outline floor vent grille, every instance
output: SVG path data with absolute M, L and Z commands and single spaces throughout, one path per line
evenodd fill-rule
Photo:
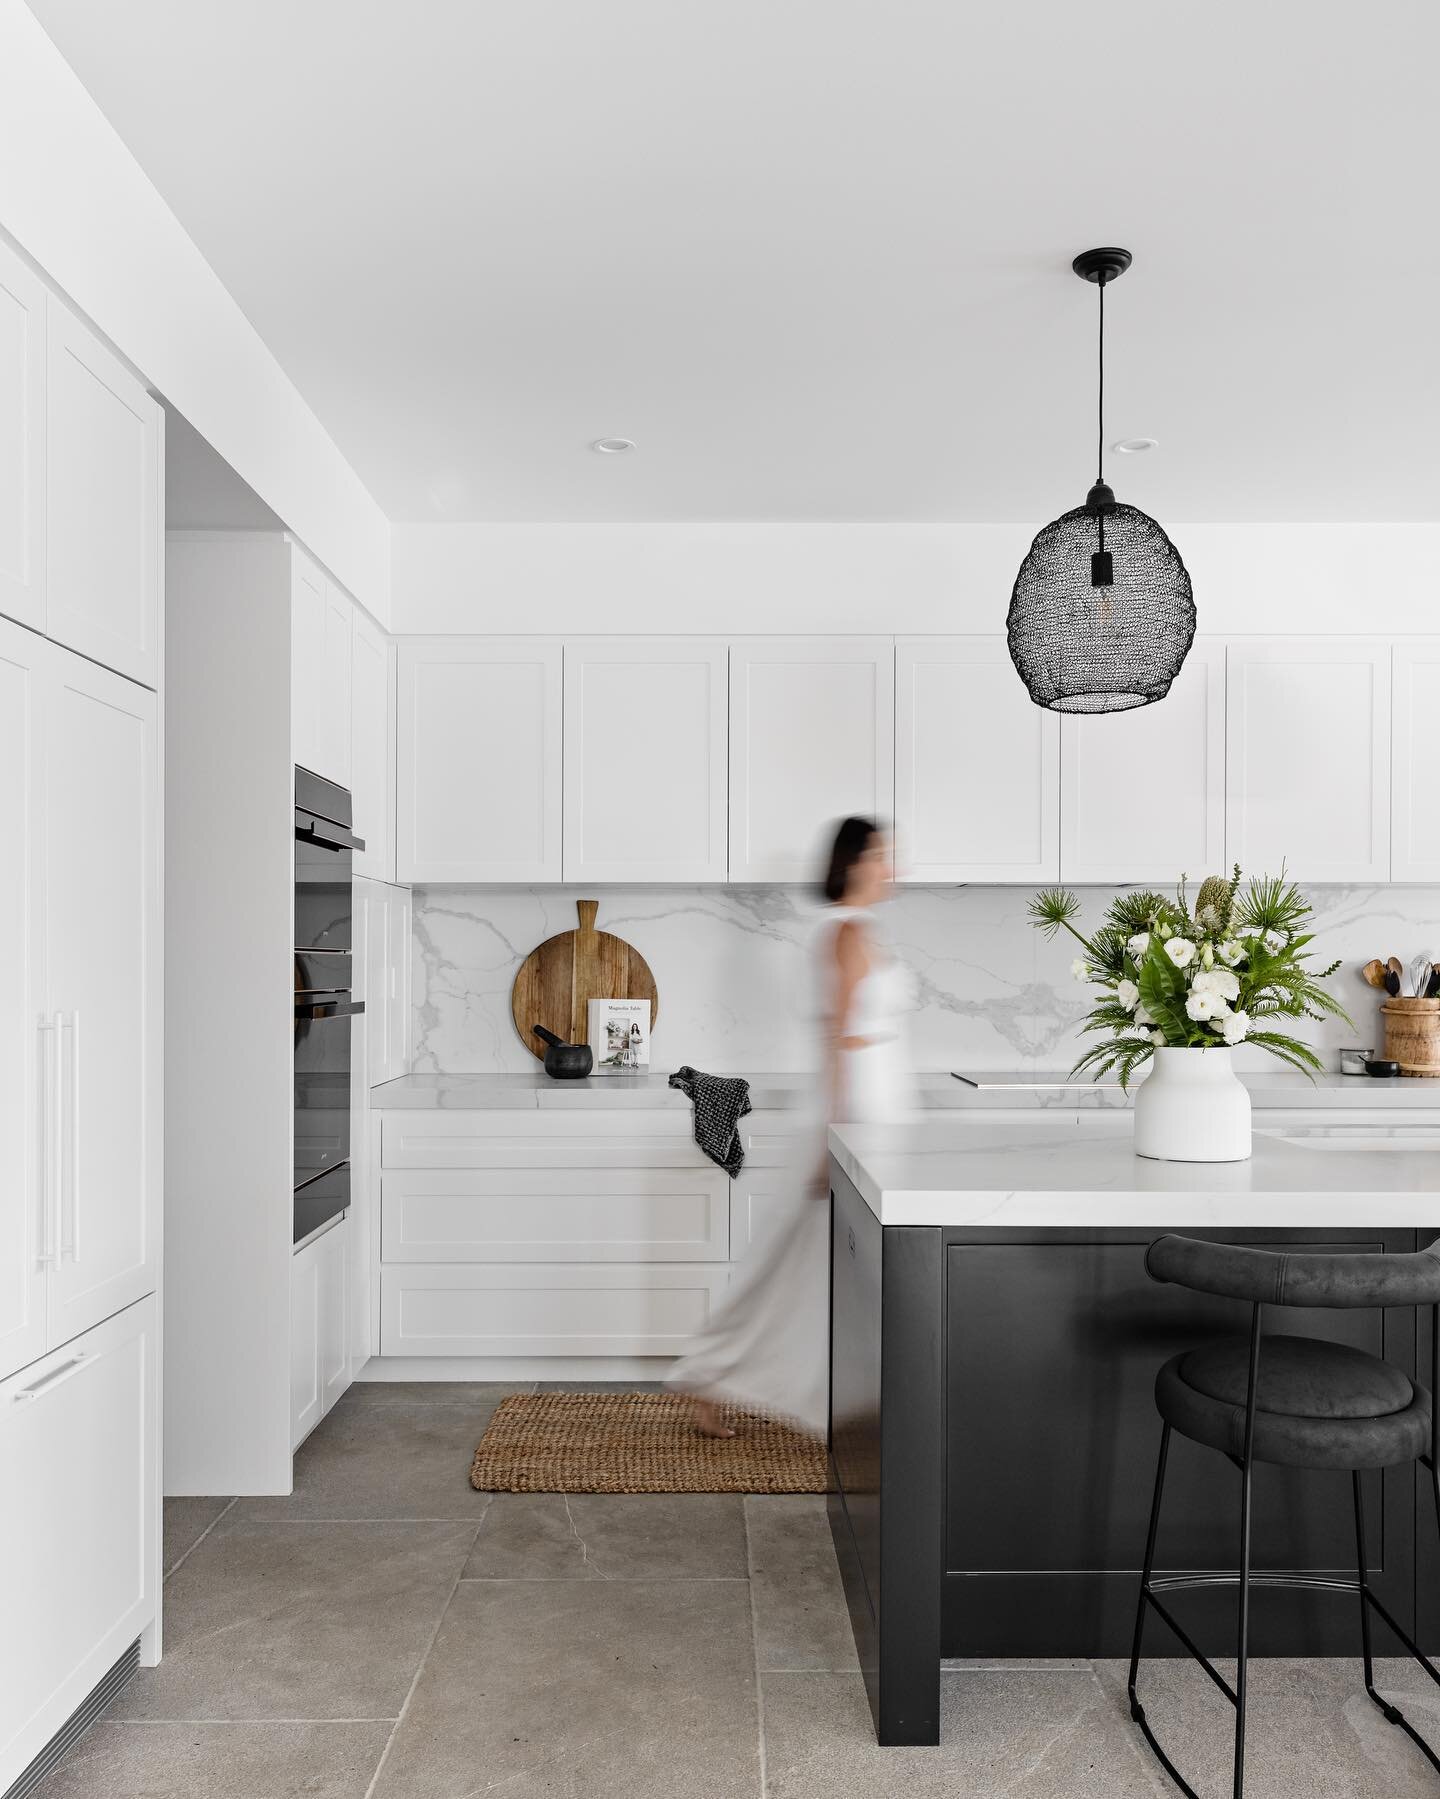
M 14 1782 L 0 1795 L 0 1799 L 25 1799 L 55 1767 L 73 1745 L 97 1719 L 132 1677 L 139 1667 L 139 1640 L 128 1648 Z

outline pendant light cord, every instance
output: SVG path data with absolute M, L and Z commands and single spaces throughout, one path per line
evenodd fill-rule
M 1102 270 L 1098 283 L 1099 291 L 1098 393 L 1097 483 L 1103 480 L 1104 420 L 1104 299 L 1106 276 Z

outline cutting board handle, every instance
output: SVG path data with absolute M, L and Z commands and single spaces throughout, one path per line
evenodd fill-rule
M 596 920 L 598 909 L 598 901 L 592 900 L 578 900 L 577 905 L 577 912 L 579 920 L 579 927 L 582 932 L 593 933 L 596 928 Z

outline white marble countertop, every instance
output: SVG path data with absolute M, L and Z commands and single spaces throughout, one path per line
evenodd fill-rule
M 633 1075 L 601 1075 L 578 1081 L 555 1081 L 537 1065 L 523 1072 L 470 1074 L 423 1073 L 406 1076 L 371 1088 L 371 1106 L 382 1110 L 635 1109 L 682 1107 L 689 1103 L 683 1094 L 668 1087 L 668 1071 Z M 1134 1100 L 1114 1083 L 1071 1082 L 1064 1073 L 1048 1074 L 962 1071 L 966 1080 L 941 1072 L 918 1076 L 919 1103 L 925 1110 L 1062 1112 L 1124 1111 Z M 1326 1112 L 1362 1109 L 1440 1110 L 1440 1081 L 1321 1075 L 1313 1082 L 1278 1065 L 1275 1071 L 1260 1070 L 1241 1073 L 1257 1111 L 1272 1108 Z M 749 1074 L 754 1110 L 783 1110 L 798 1104 L 809 1090 L 809 1078 L 801 1072 Z
M 830 1129 L 831 1153 L 884 1225 L 1197 1228 L 1356 1226 L 1423 1228 L 1440 1223 L 1440 1131 L 1420 1133 L 1422 1147 L 1403 1147 L 1406 1126 L 1397 1123 L 1393 1134 L 1353 1144 L 1341 1126 L 1275 1136 L 1258 1127 L 1250 1160 L 1225 1164 L 1170 1163 L 1139 1159 L 1119 1119 L 1030 1118 L 1012 1123 L 946 1117 L 905 1126 L 841 1126 Z

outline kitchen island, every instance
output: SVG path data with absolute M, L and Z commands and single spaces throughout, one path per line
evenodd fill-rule
M 1145 1247 L 1166 1230 L 1275 1248 L 1413 1250 L 1440 1236 L 1440 1132 L 1414 1125 L 1371 1137 L 1328 1122 L 1267 1134 L 1261 1113 L 1251 1161 L 1207 1166 L 1136 1159 L 1122 1118 L 1030 1115 L 995 1120 L 933 1115 L 909 1127 L 840 1127 L 830 1133 L 834 1209 L 831 1350 L 832 1528 L 881 1743 L 935 1743 L 942 1657 L 1091 1657 L 1127 1654 L 1159 1433 L 1151 1390 L 1158 1366 L 1178 1349 L 1247 1328 L 1248 1307 L 1151 1283 L 1144 1270 Z M 1262 1467 L 1256 1481 L 1257 1565 L 1273 1571 L 1352 1570 L 1354 1553 L 1347 1476 Z M 1370 1548 L 1375 1587 L 1397 1618 L 1432 1648 L 1440 1636 L 1440 1564 L 1433 1507 L 1409 1467 L 1379 1474 Z M 1180 1441 L 1171 1453 L 1176 1479 L 1158 1550 L 1165 1571 L 1230 1567 L 1235 1559 L 1235 1474 L 1224 1459 Z M 1330 1595 L 1266 1593 L 1252 1615 L 1254 1654 L 1353 1655 L 1358 1627 L 1352 1602 Z M 1274 1310 L 1266 1327 L 1335 1338 L 1385 1356 L 1419 1377 L 1415 1312 Z M 1186 1622 L 1205 1649 L 1224 1654 L 1232 1641 L 1233 1591 L 1192 1593 Z

